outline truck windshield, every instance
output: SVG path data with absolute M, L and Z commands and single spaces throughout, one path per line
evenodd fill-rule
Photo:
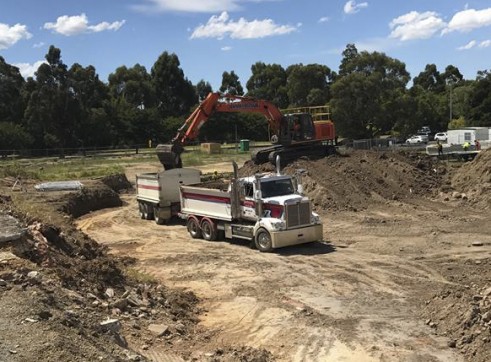
M 294 188 L 291 179 L 279 179 L 275 180 L 270 180 L 272 181 L 267 180 L 261 181 L 261 190 L 263 198 L 268 198 L 272 197 L 279 196 L 289 195 L 294 193 Z

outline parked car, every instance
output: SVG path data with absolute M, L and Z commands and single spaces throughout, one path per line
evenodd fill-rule
M 405 143 L 410 144 L 427 143 L 428 142 L 428 138 L 423 135 L 414 135 L 412 136 L 405 141 L 407 142 Z
M 448 137 L 446 132 L 440 132 L 435 134 L 434 139 L 435 141 L 439 140 L 440 141 L 445 141 L 443 142 L 447 141 L 447 139 Z

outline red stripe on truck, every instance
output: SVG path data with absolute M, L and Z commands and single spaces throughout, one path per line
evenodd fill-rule
M 136 186 L 140 189 L 155 190 L 160 191 L 161 189 L 161 187 L 159 186 L 145 185 L 139 184 Z
M 225 203 L 230 204 L 230 198 L 228 197 L 224 197 L 209 195 L 205 195 L 201 194 L 184 192 L 183 195 L 182 193 L 183 198 L 196 200 L 203 201 L 219 203 Z

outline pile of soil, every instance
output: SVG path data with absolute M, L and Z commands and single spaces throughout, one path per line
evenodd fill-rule
M 471 204 L 475 204 L 485 209 L 491 209 L 491 149 L 484 150 L 471 161 L 467 162 L 451 177 L 450 182 L 453 189 L 461 193 L 460 198 L 467 199 Z M 452 191 L 448 189 L 444 191 Z
M 442 182 L 442 177 L 446 172 L 445 166 L 436 162 L 434 158 L 423 155 L 399 152 L 385 152 L 353 150 L 349 155 L 335 155 L 322 159 L 313 161 L 306 159 L 301 159 L 285 167 L 282 172 L 289 174 L 294 174 L 300 170 L 304 170 L 302 178 L 305 193 L 310 197 L 316 209 L 335 211 L 354 211 L 365 210 L 375 203 L 384 203 L 397 200 L 402 200 L 416 196 L 432 196 Z M 248 161 L 240 170 L 241 175 L 275 171 L 271 164 L 258 166 Z
M 480 260 L 468 260 L 458 263 L 459 267 L 453 268 L 448 262 L 440 264 L 441 271 L 452 284 L 435 293 L 432 299 L 426 301 L 426 306 L 423 311 L 427 324 L 434 328 L 436 334 L 449 338 L 448 346 L 452 348 L 458 348 L 468 360 L 477 361 L 491 361 L 491 350 L 489 346 L 491 342 L 491 281 L 484 276 L 489 274 L 491 266 L 491 258 L 487 257 Z

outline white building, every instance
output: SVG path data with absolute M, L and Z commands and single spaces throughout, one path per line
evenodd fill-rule
M 476 139 L 480 141 L 487 141 L 491 140 L 491 128 L 485 127 L 467 127 L 462 129 L 450 130 L 447 131 L 447 143 L 450 145 L 461 145 L 466 141 L 473 144 Z

